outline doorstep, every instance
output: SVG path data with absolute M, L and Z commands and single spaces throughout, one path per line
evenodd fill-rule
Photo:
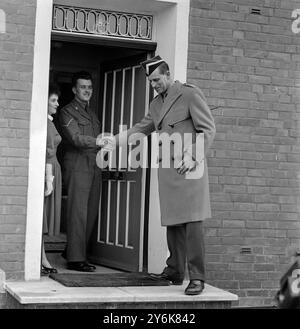
M 231 307 L 231 303 L 238 300 L 238 296 L 207 284 L 202 294 L 195 296 L 185 296 L 184 290 L 188 283 L 186 280 L 182 286 L 167 286 L 111 287 L 67 287 L 47 277 L 43 277 L 38 281 L 6 281 L 4 285 L 6 290 L 19 304 L 25 308 L 227 308 Z

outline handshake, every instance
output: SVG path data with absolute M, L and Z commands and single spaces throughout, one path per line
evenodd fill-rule
M 116 146 L 116 139 L 113 135 L 106 133 L 102 133 L 104 134 L 99 134 L 96 139 L 96 145 L 102 148 L 101 149 L 101 150 L 110 152 L 115 150 Z

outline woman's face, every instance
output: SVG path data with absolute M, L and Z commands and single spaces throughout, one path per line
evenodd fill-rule
M 59 107 L 58 99 L 58 95 L 54 94 L 51 94 L 48 99 L 48 114 L 51 115 L 55 114 L 57 110 L 58 105 Z

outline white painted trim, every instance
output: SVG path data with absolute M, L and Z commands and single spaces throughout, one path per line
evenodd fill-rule
M 156 3 L 162 2 L 171 3 L 167 8 L 158 12 L 154 20 L 154 39 L 157 43 L 156 55 L 159 55 L 168 62 L 172 76 L 175 80 L 186 81 L 187 71 L 188 47 L 189 23 L 190 0 L 152 0 L 154 8 Z M 160 273 L 165 266 L 165 263 L 168 253 L 165 228 L 161 226 L 160 209 L 158 191 L 157 169 L 151 169 L 150 182 L 149 216 L 148 245 L 148 271 L 153 272 Z
M 113 245 L 114 243 L 109 241 L 110 235 L 110 220 L 111 202 L 111 187 L 112 183 L 110 179 L 108 182 L 108 195 L 107 208 L 106 225 L 106 239 L 105 243 L 108 245 Z
M 121 182 L 119 181 L 117 181 L 117 201 L 116 218 L 116 225 L 115 240 L 115 244 L 116 246 L 123 247 L 123 245 L 119 243 L 119 232 L 120 214 L 120 196 Z
M 42 227 L 44 190 L 45 162 L 47 122 L 47 110 L 50 50 L 52 11 L 52 0 L 37 0 L 35 33 L 33 71 L 32 99 L 30 121 L 30 142 L 29 161 L 28 180 L 27 203 L 26 233 L 25 248 L 25 280 L 32 280 L 40 278 L 40 267 Z
M 175 42 L 175 50 L 174 55 L 175 53 L 174 68 L 174 78 L 183 82 L 186 82 L 187 75 L 188 55 L 189 31 L 189 22 L 190 4 L 190 0 L 179 0 L 177 7 L 177 12 L 176 14 L 177 18 L 175 34 L 176 35 Z
M 103 107 L 102 124 L 102 133 L 106 132 L 105 131 L 105 121 L 106 105 L 106 100 L 107 84 L 107 78 L 108 72 L 105 72 L 104 79 L 104 91 L 103 96 L 104 94 L 103 101 Z
M 0 294 L 3 293 L 5 293 L 5 286 L 4 288 L 6 279 L 5 273 L 4 271 L 0 269 Z
M 33 75 L 32 100 L 30 131 L 30 147 L 27 204 L 27 213 L 25 251 L 25 280 L 40 279 L 40 266 L 41 248 L 44 175 L 44 165 L 46 138 L 48 81 L 49 77 L 50 46 L 52 18 L 52 0 L 37 0 L 36 23 Z M 155 27 L 153 33 L 155 33 L 154 41 L 158 43 L 157 53 L 169 63 L 174 78 L 182 81 L 186 81 L 187 65 L 188 35 L 190 0 L 147 0 L 147 7 L 152 1 L 153 12 L 156 16 L 154 21 Z M 149 235 L 148 270 L 152 272 L 161 271 L 166 259 L 167 251 L 165 231 L 160 224 L 160 211 L 158 195 L 157 169 L 151 169 L 150 188 Z M 119 7 L 116 1 L 110 0 L 108 5 L 114 8 Z M 157 11 L 157 7 L 161 9 L 162 2 L 168 4 L 164 9 Z M 141 6 L 146 2 L 138 2 Z
M 125 248 L 132 249 L 134 248 L 128 244 L 129 230 L 129 211 L 130 197 L 131 183 L 135 183 L 133 181 L 129 181 L 128 179 L 127 183 L 127 187 L 126 202 L 126 212 L 125 229 L 125 243 L 124 241 Z

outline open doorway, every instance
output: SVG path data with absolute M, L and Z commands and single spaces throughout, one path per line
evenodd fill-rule
M 83 70 L 91 73 L 93 80 L 93 95 L 91 101 L 91 107 L 96 113 L 102 125 L 102 132 L 110 132 L 114 134 L 119 133 L 119 125 L 125 125 L 129 128 L 143 117 L 148 107 L 152 92 L 149 88 L 146 78 L 139 64 L 149 56 L 153 54 L 153 50 L 134 47 L 124 46 L 93 44 L 60 40 L 51 40 L 50 81 L 59 85 L 61 91 L 60 104 L 58 111 L 73 99 L 71 84 L 72 73 Z M 132 170 L 118 168 L 112 171 L 103 171 L 103 178 L 102 183 L 97 227 L 94 228 L 93 241 L 89 258 L 93 263 L 121 270 L 134 271 L 141 271 L 147 268 L 147 257 L 148 215 L 148 194 L 146 190 L 149 184 L 150 173 L 144 169 Z M 67 193 L 63 183 L 60 231 L 50 232 L 45 238 L 45 247 L 48 259 L 59 269 L 65 270 L 65 262 L 61 256 L 66 244 L 66 219 L 68 215 L 66 209 Z M 57 154 L 63 172 L 64 143 L 60 143 Z M 61 130 L 56 115 L 54 122 L 59 132 Z
M 131 7 L 134 12 L 145 12 L 154 14 L 153 32 L 151 41 L 146 42 L 124 38 L 89 35 L 74 33 L 68 30 L 64 31 L 53 31 L 52 27 L 53 17 L 53 3 L 72 5 L 83 5 L 82 1 L 76 0 L 65 0 L 55 1 L 49 0 L 41 2 L 37 2 L 34 57 L 30 130 L 30 143 L 26 221 L 25 259 L 24 264 L 25 280 L 38 280 L 40 276 L 40 249 L 42 228 L 44 179 L 45 172 L 43 166 L 45 159 L 45 145 L 40 141 L 46 139 L 47 116 L 46 118 L 49 75 L 50 45 L 50 39 L 54 41 L 71 42 L 75 41 L 89 43 L 95 43 L 110 46 L 113 41 L 114 45 L 121 48 L 142 49 L 151 52 L 155 52 L 168 61 L 171 71 L 175 80 L 186 81 L 188 52 L 189 21 L 190 1 L 174 0 L 170 1 L 152 0 L 143 1 L 137 0 L 113 0 L 97 2 L 93 1 L 84 2 L 85 8 L 105 7 L 106 9 L 127 12 Z M 159 272 L 164 265 L 167 252 L 165 232 L 160 223 L 160 210 L 157 189 L 158 184 L 156 170 L 151 170 L 150 186 L 149 215 L 148 236 L 147 254 L 148 272 Z

